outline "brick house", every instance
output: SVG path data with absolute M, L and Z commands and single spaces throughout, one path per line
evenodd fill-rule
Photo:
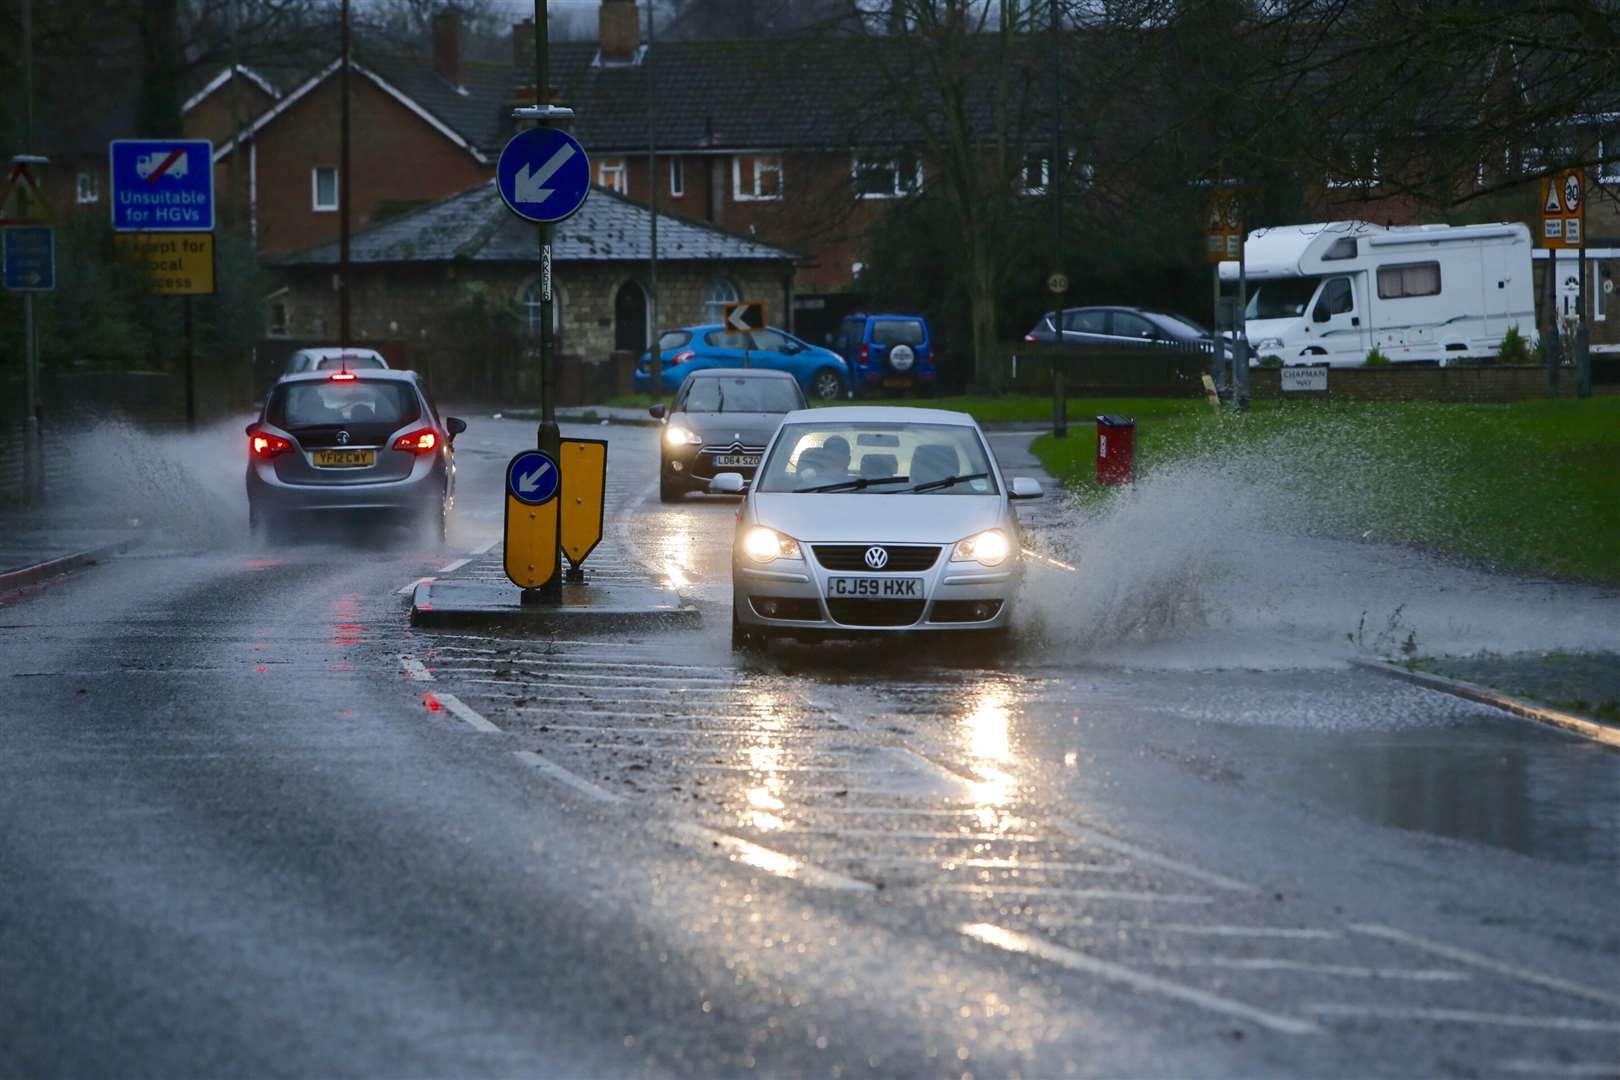
M 511 214 L 491 181 L 483 181 L 458 194 L 389 218 L 355 233 L 351 240 L 354 340 L 384 346 L 449 392 L 510 399 L 533 395 L 540 314 L 538 283 L 538 227 Z M 554 244 L 555 317 L 560 366 L 560 393 L 565 401 L 593 400 L 629 390 L 627 359 L 641 352 L 649 338 L 649 211 L 612 191 L 596 188 L 576 215 L 555 227 Z M 785 310 L 791 302 L 794 267 L 790 252 L 706 225 L 669 220 L 659 223 L 659 316 L 668 326 L 716 321 L 723 303 L 745 297 L 765 300 L 772 310 Z M 338 261 L 337 244 L 328 243 L 270 260 L 286 283 L 268 302 L 272 334 L 289 342 L 329 340 L 339 318 L 331 274 Z

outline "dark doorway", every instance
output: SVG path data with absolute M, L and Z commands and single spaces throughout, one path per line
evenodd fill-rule
M 627 281 L 618 288 L 614 304 L 614 349 L 638 354 L 648 347 L 647 324 L 647 305 L 646 294 L 640 285 L 634 281 Z

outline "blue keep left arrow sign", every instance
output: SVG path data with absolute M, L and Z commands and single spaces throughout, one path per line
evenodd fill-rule
M 497 164 L 497 184 L 502 198 L 513 212 L 526 219 L 540 223 L 553 223 L 566 219 L 580 209 L 589 193 L 591 184 L 590 163 L 583 146 L 567 132 L 551 128 L 535 128 L 518 133 L 505 145 Z

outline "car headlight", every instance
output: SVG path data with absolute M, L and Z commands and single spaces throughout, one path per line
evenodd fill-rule
M 975 561 L 982 565 L 992 567 L 1000 564 L 1008 557 L 1010 546 L 1006 533 L 999 529 L 990 529 L 974 535 L 957 543 L 952 558 L 952 562 Z
M 689 445 L 701 445 L 702 441 L 701 437 L 695 433 L 683 427 L 675 425 L 671 425 L 666 428 L 665 440 L 670 446 L 677 447 Z
M 755 526 L 744 535 L 743 546 L 745 554 L 753 561 L 764 564 L 780 559 L 797 559 L 801 557 L 797 541 L 774 530 L 763 526 Z
M 1269 349 L 1279 350 L 1284 347 L 1284 343 L 1282 339 L 1278 337 L 1272 337 L 1260 341 L 1252 345 L 1254 349 L 1263 351 Z

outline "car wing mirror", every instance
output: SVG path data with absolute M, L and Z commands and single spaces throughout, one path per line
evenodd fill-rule
M 465 421 L 456 417 L 446 417 L 446 427 L 449 434 L 450 441 L 453 442 L 455 437 L 467 430 L 467 425 Z
M 1041 498 L 1043 493 L 1040 483 L 1032 477 L 1015 477 L 1011 482 L 1009 497 L 1014 500 L 1023 500 Z
M 740 473 L 730 472 L 717 474 L 708 484 L 708 491 L 713 494 L 738 495 L 743 494 L 746 489 L 746 481 Z
M 662 402 L 649 407 L 648 412 L 652 418 L 662 420 L 667 414 L 667 408 Z

